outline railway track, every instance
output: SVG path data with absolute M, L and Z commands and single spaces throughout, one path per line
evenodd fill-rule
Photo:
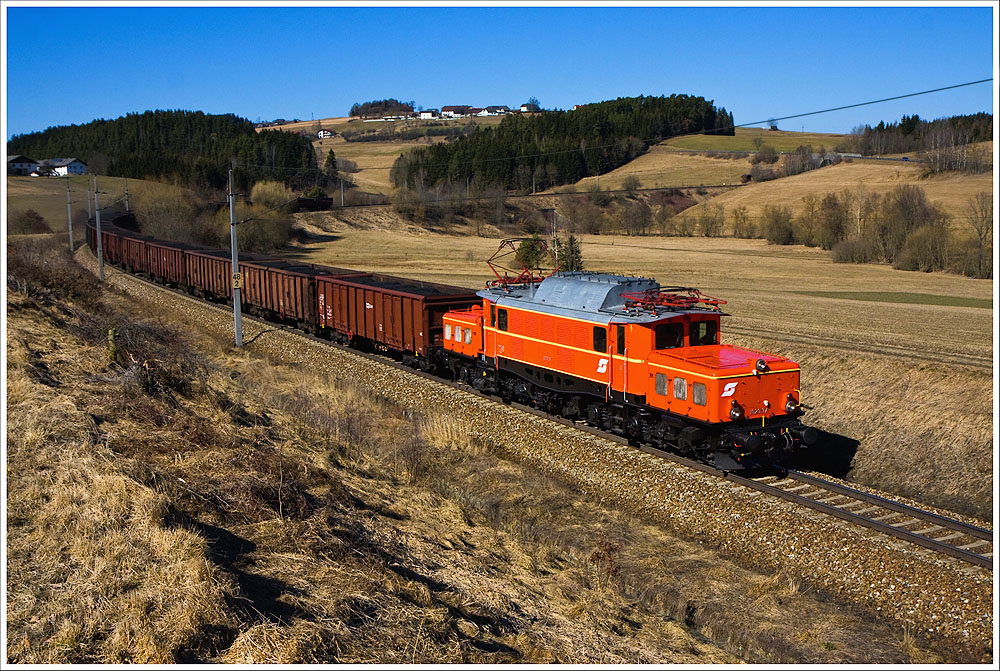
M 897 502 L 834 482 L 796 471 L 789 471 L 781 476 L 770 475 L 753 478 L 717 470 L 711 466 L 649 446 L 640 445 L 636 448 L 656 457 L 662 458 L 759 492 L 792 502 L 933 551 L 991 570 L 993 565 L 993 531 Z M 414 369 L 383 355 L 364 352 L 331 342 L 288 326 L 277 326 L 276 328 L 338 350 L 392 367 L 408 374 L 426 378 L 479 397 L 502 402 L 499 398 L 480 392 L 465 384 L 448 380 Z M 511 406 L 530 414 L 621 444 L 630 444 L 629 439 L 583 423 L 551 415 L 535 408 L 511 401 Z M 122 273 L 130 277 L 180 297 L 220 310 L 229 310 L 227 306 L 166 288 L 134 275 Z

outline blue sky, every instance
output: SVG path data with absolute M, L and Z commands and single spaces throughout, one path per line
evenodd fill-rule
M 345 116 L 352 103 L 392 97 L 429 108 L 452 104 L 516 106 L 534 95 L 545 108 L 561 108 L 623 96 L 685 94 L 700 95 L 733 112 L 737 125 L 993 77 L 995 62 L 992 7 L 443 7 L 89 7 L 30 7 L 6 5 L 6 136 L 154 109 L 185 109 L 234 114 L 255 120 Z M 785 130 L 848 132 L 854 126 L 916 113 L 925 118 L 993 111 L 994 82 L 909 99 L 778 123 Z

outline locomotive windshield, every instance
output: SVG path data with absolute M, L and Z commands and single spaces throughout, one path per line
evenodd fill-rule
M 655 326 L 655 349 L 659 350 L 679 347 L 683 347 L 683 325 L 678 323 L 662 323 Z
M 689 329 L 689 346 L 710 345 L 718 344 L 718 324 L 714 321 L 691 322 Z

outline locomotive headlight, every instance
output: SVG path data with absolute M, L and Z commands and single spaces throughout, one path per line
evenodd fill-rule
M 742 407 L 737 403 L 734 399 L 731 403 L 730 417 L 734 420 L 738 420 L 744 418 L 744 411 Z
M 798 404 L 792 394 L 789 393 L 787 396 L 787 401 L 785 407 L 786 413 L 790 414 L 794 413 L 798 411 Z

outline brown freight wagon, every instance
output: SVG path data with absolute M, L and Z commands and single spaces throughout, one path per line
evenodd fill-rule
M 340 277 L 322 276 L 317 279 L 317 292 L 323 305 L 320 325 L 346 334 L 351 338 L 364 338 L 373 343 L 406 353 L 412 353 L 426 357 L 433 348 L 441 347 L 443 343 L 443 314 L 454 309 L 465 309 L 481 302 L 475 292 L 462 288 L 379 274 L 364 274 Z
M 131 233 L 122 239 L 122 265 L 129 272 L 133 272 L 148 273 L 148 263 L 149 265 L 147 244 L 152 238 L 138 234 Z
M 187 271 L 184 251 L 204 249 L 181 243 L 151 240 L 146 242 L 149 261 L 149 273 L 154 279 L 164 281 L 168 283 L 183 287 L 189 286 L 187 279 Z
M 188 285 L 195 295 L 220 301 L 231 301 L 233 288 L 232 275 L 232 265 L 230 253 L 219 250 L 205 249 L 187 250 L 184 256 L 186 261 Z
M 105 262 L 118 266 L 122 265 L 122 251 L 123 237 L 120 230 L 113 227 L 102 227 L 102 252 Z
M 274 267 L 278 268 L 292 266 L 292 263 L 271 257 L 259 256 L 248 257 L 241 255 L 240 260 L 240 270 L 243 280 L 243 286 L 241 290 L 241 301 L 251 314 L 267 317 L 273 316 L 270 310 L 269 293 L 268 287 L 269 281 L 268 269 Z

